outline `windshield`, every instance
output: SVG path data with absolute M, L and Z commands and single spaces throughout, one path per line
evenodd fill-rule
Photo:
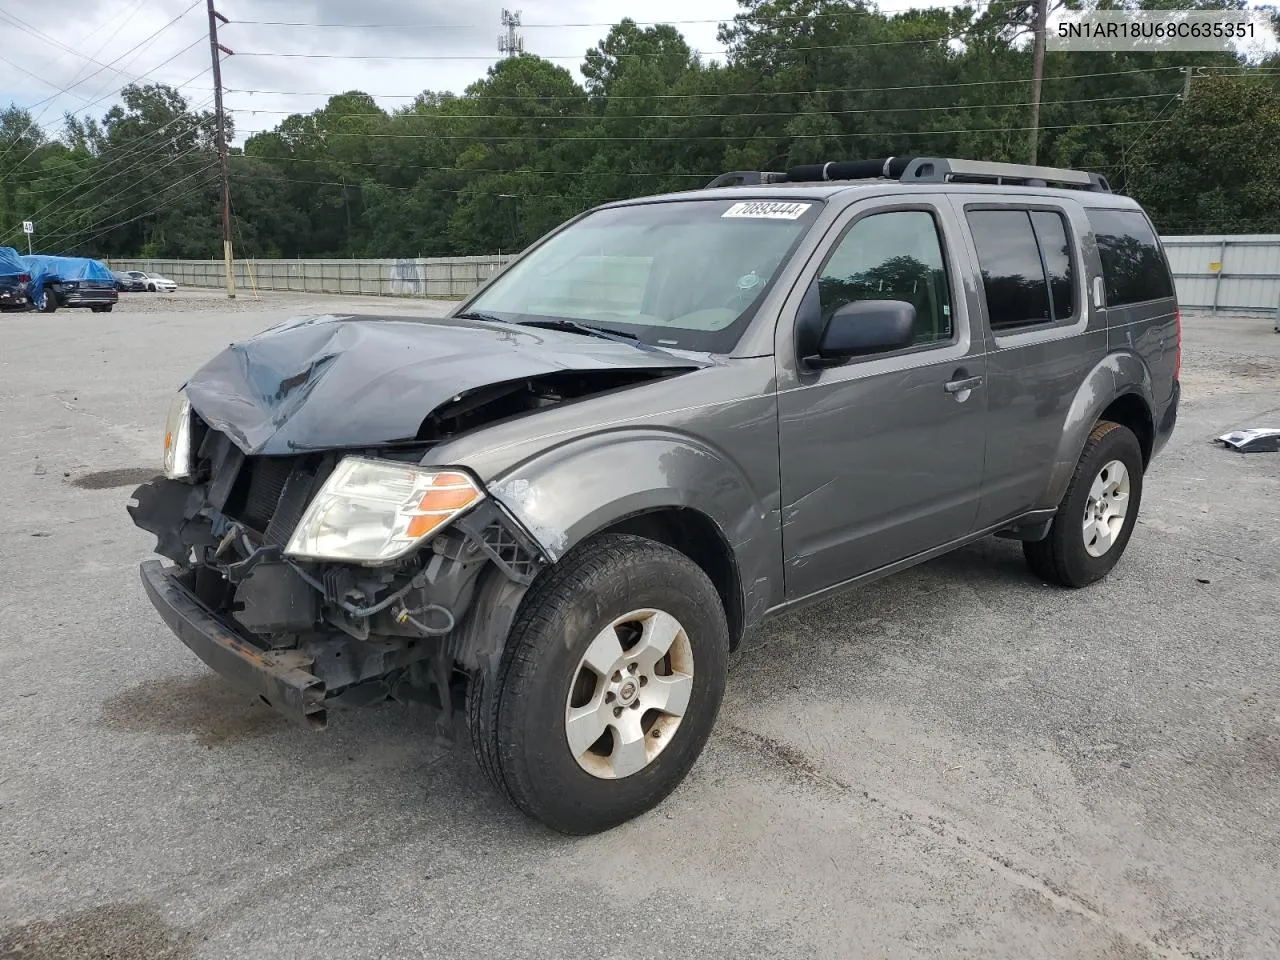
M 786 259 L 817 215 L 821 205 L 814 201 L 691 200 L 620 207 L 593 212 L 545 242 L 498 279 L 467 307 L 468 313 L 485 313 L 515 323 L 571 320 L 635 337 L 649 344 L 699 351 L 726 352 L 734 346 Z

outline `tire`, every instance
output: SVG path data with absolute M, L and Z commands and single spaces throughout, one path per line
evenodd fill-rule
M 157 288 L 155 284 L 149 284 L 146 291 L 154 293 L 157 292 Z
M 104 305 L 100 306 L 95 306 L 91 307 L 91 312 L 97 313 L 108 312 L 112 312 L 112 305 Z
M 683 781 L 708 739 L 724 694 L 729 644 L 728 628 L 720 597 L 704 571 L 680 551 L 637 536 L 605 535 L 578 546 L 541 577 L 524 597 L 495 677 L 476 674 L 468 690 L 467 717 L 477 761 L 498 789 L 520 810 L 563 834 L 584 835 L 608 830 L 655 807 Z M 617 672 L 599 671 L 583 662 L 589 651 L 604 651 L 612 636 L 614 649 L 644 662 L 662 643 L 649 647 L 650 638 L 660 638 L 672 630 L 663 613 L 675 618 L 669 655 L 655 668 L 622 666 Z M 570 708 L 605 719 L 604 734 L 580 754 L 570 747 L 567 731 Z M 677 718 L 652 708 L 653 697 L 671 696 L 676 684 L 688 695 Z M 619 746 L 627 729 L 634 733 L 627 759 Z M 632 771 L 624 760 L 636 761 L 636 749 L 643 761 Z M 631 619 L 609 631 L 623 616 Z
M 38 311 L 44 313 L 54 313 L 57 309 L 58 303 L 56 294 L 50 290 L 46 289 L 42 291 L 41 298 L 35 305 Z
M 1111 421 L 1101 421 L 1091 433 L 1045 540 L 1023 543 L 1024 555 L 1032 572 L 1044 581 L 1072 588 L 1084 587 L 1105 577 L 1121 559 L 1131 535 L 1140 509 L 1143 484 L 1143 455 L 1137 437 L 1127 428 Z M 1094 501 L 1095 483 L 1103 492 L 1119 481 L 1120 472 L 1110 468 L 1116 463 L 1122 464 L 1127 488 L 1122 498 L 1118 490 L 1099 501 Z M 1099 506 L 1110 519 L 1089 525 L 1089 516 L 1097 516 Z M 1123 500 L 1124 513 L 1117 524 L 1116 512 Z M 1109 536 L 1097 533 L 1104 525 L 1111 531 Z

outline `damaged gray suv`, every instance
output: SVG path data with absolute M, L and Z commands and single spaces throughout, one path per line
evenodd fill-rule
M 930 158 L 801 166 L 785 173 L 728 174 L 699 191 L 611 204 L 586 213 L 545 237 L 447 318 L 320 316 L 289 321 L 218 354 L 176 394 L 164 436 L 164 475 L 137 489 L 130 512 L 166 560 L 141 565 L 146 593 L 170 629 L 213 669 L 299 723 L 323 727 L 329 710 L 393 699 L 429 705 L 442 732 L 464 717 L 482 768 L 519 809 L 568 834 L 602 831 L 651 809 L 683 780 L 708 739 L 723 696 L 729 655 L 761 620 L 903 569 L 991 534 L 1021 541 L 1033 573 L 1051 583 L 1080 588 L 1106 575 L 1122 556 L 1137 519 L 1146 469 L 1173 431 L 1179 399 L 1180 321 L 1167 261 L 1152 225 L 1135 201 L 1112 194 L 1103 178 L 1077 171 Z

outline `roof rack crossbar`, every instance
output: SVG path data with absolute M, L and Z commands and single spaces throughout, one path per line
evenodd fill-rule
M 706 188 L 741 185 L 750 186 L 779 183 L 829 182 L 868 179 L 889 179 L 903 182 L 936 183 L 1014 184 L 1039 187 L 1062 186 L 1096 192 L 1112 192 L 1106 177 L 1084 171 L 1033 165 L 934 157 L 892 157 L 884 160 L 845 161 L 797 166 L 785 173 L 750 171 L 732 171 L 715 178 Z
M 1052 184 L 1069 186 L 1097 192 L 1110 192 L 1110 185 L 1101 175 L 1084 171 L 1033 165 L 959 159 L 921 157 L 913 159 L 900 178 L 904 182 L 939 182 L 1004 183 L 1044 186 Z

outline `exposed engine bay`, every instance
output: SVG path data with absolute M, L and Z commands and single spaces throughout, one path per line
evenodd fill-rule
M 323 726 L 328 706 L 360 706 L 388 698 L 424 702 L 442 711 L 441 731 L 450 727 L 462 679 L 453 673 L 483 668 L 501 652 L 503 619 L 513 617 L 516 603 L 543 564 L 536 546 L 492 499 L 485 499 L 445 528 L 418 551 L 385 566 L 303 561 L 284 556 L 284 546 L 310 501 L 343 456 L 354 452 L 416 464 L 426 450 L 424 445 L 275 457 L 245 455 L 228 437 L 194 418 L 196 461 L 193 483 L 158 477 L 136 489 L 129 511 L 138 526 L 157 535 L 156 552 L 174 562 L 173 578 L 227 628 L 262 651 L 299 653 L 289 662 L 314 674 L 320 688 L 302 721 Z M 468 617 L 481 591 L 485 594 L 482 617 Z

